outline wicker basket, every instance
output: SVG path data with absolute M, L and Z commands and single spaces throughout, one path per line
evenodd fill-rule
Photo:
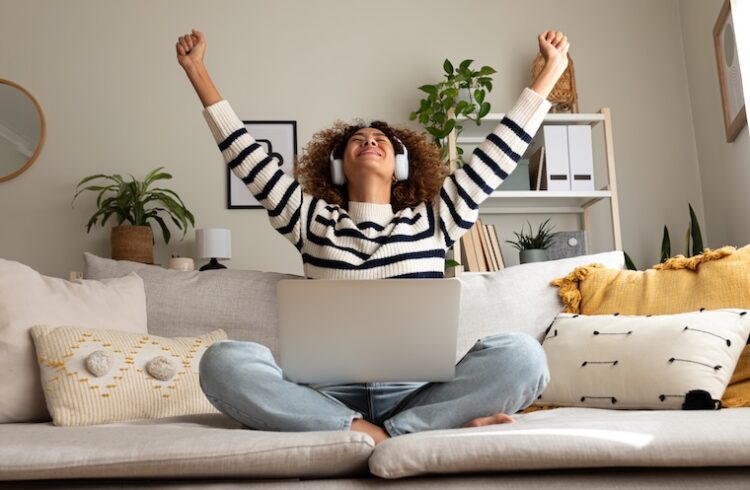
M 547 99 L 552 103 L 551 112 L 570 112 L 579 113 L 578 97 L 576 88 L 574 64 L 571 56 L 568 53 L 568 66 L 556 84 Z M 532 81 L 535 80 L 543 68 L 545 63 L 541 54 L 538 54 L 533 63 L 532 70 Z
M 121 225 L 112 228 L 111 235 L 111 258 L 117 260 L 125 260 L 149 264 L 153 264 L 153 233 L 150 226 L 143 226 Z

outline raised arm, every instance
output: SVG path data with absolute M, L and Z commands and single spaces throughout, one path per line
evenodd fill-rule
M 226 163 L 235 175 L 240 178 L 260 204 L 267 210 L 271 225 L 301 252 L 302 246 L 302 210 L 303 192 L 298 182 L 282 170 L 279 162 L 267 154 L 263 147 L 254 140 L 227 101 L 222 98 L 210 77 L 204 63 L 206 40 L 202 32 L 193 29 L 192 33 L 180 37 L 176 45 L 177 59 L 187 75 L 204 107 L 203 114 Z
M 201 32 L 193 29 L 191 34 L 187 34 L 178 38 L 176 45 L 177 56 L 178 62 L 184 70 L 205 108 L 222 100 L 220 95 L 209 75 L 204 64 L 204 59 L 206 46 L 205 35 Z
M 518 162 L 544 118 L 551 105 L 546 99 L 559 78 L 567 67 L 568 40 L 561 32 L 546 31 L 538 36 L 539 48 L 545 60 L 545 66 L 529 88 L 525 88 L 515 104 L 484 142 L 479 145 L 472 155 L 470 161 L 445 179 L 435 206 L 446 248 L 450 246 L 472 227 L 478 216 L 478 208 L 516 167 Z

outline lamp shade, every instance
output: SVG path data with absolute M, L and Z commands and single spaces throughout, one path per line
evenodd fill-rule
M 206 258 L 231 259 L 231 232 L 229 229 L 213 228 L 206 228 L 204 229 L 196 229 L 196 250 L 198 258 Z

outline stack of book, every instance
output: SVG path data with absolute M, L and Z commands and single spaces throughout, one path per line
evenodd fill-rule
M 461 262 L 466 272 L 490 272 L 499 270 L 504 268 L 504 262 L 501 253 L 498 237 L 494 225 L 491 224 L 487 225 L 482 223 L 478 218 L 473 227 L 460 238 L 460 247 Z

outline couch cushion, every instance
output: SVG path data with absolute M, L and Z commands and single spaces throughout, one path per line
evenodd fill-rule
M 710 409 L 717 408 L 750 332 L 750 317 L 747 310 L 722 309 L 667 315 L 589 315 L 562 313 L 555 319 L 543 343 L 549 366 L 551 381 L 537 401 L 536 405 L 572 406 L 620 409 L 676 409 L 687 408 Z
M 550 284 L 552 280 L 571 271 L 578 266 L 598 263 L 607 268 L 620 269 L 624 268 L 624 255 L 620 250 L 602 253 L 556 260 L 523 264 L 503 269 L 495 272 L 478 274 L 462 274 L 458 277 L 462 283 L 462 293 L 460 313 L 460 325 L 456 361 L 460 360 L 479 338 L 506 331 L 521 331 L 529 334 L 541 341 L 547 328 L 563 308 L 563 304 L 558 296 L 558 290 Z
M 750 308 L 750 245 L 737 249 L 731 245 L 714 250 L 705 249 L 704 253 L 687 258 L 681 255 L 674 257 L 645 271 L 616 271 L 593 267 L 577 268 L 565 277 L 555 280 L 554 284 L 560 287 L 559 293 L 566 305 L 566 312 L 592 315 L 618 312 L 625 315 L 666 314 L 693 311 L 702 308 L 710 309 L 731 308 Z M 750 405 L 750 344 L 744 351 L 722 400 L 724 405 L 734 407 Z
M 36 324 L 62 325 L 73 324 L 91 327 L 105 324 L 114 329 L 133 332 L 146 333 L 146 305 L 143 281 L 136 273 L 123 278 L 98 281 L 91 280 L 72 282 L 57 278 L 44 276 L 31 268 L 18 262 L 0 259 L 0 370 L 3 374 L 0 384 L 0 423 L 50 420 L 43 393 L 39 370 L 29 329 Z
M 509 471 L 570 468 L 730 466 L 750 466 L 750 408 L 738 408 L 715 411 L 622 411 L 587 408 L 560 408 L 515 416 L 516 423 L 480 427 L 410 433 L 387 440 L 377 445 L 369 461 L 371 473 L 384 478 L 399 478 L 424 474 L 487 471 Z
M 27 479 L 108 478 L 144 478 L 247 477 L 258 478 L 342 476 L 367 473 L 367 460 L 373 449 L 372 439 L 363 433 L 347 431 L 296 432 L 292 433 L 258 431 L 242 429 L 240 424 L 222 414 L 204 414 L 104 425 L 73 427 L 58 427 L 48 423 L 0 424 L 0 480 Z
M 304 279 L 300 276 L 270 272 L 228 269 L 184 272 L 146 264 L 102 258 L 90 253 L 84 252 L 84 277 L 88 279 L 119 277 L 135 272 L 142 278 L 145 286 L 149 333 L 165 337 L 202 335 L 216 329 L 224 329 L 230 339 L 252 341 L 268 346 L 276 358 L 278 353 L 276 294 L 276 283 L 281 279 Z
M 207 348 L 215 342 L 226 339 L 226 333 L 220 329 L 202 336 L 165 338 L 146 334 L 63 326 L 58 327 L 34 326 L 31 331 L 41 369 L 44 393 L 54 424 L 60 426 L 101 424 L 111 422 L 204 413 L 219 413 L 201 390 L 198 377 L 200 360 Z

